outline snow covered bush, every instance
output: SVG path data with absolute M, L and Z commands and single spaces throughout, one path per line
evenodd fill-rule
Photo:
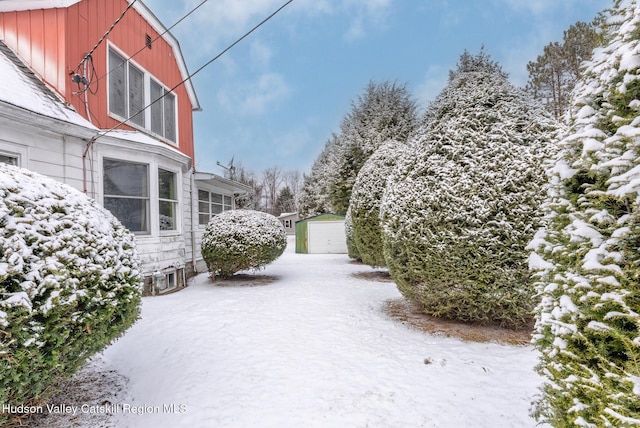
M 391 274 L 403 295 L 421 304 L 426 314 L 468 321 L 500 323 L 505 326 L 521 327 L 533 318 L 534 292 L 528 269 L 526 245 L 540 225 L 539 207 L 544 198 L 543 186 L 546 182 L 542 161 L 549 156 L 559 126 L 542 107 L 530 101 L 523 92 L 508 82 L 506 73 L 482 51 L 477 55 L 463 54 L 456 70 L 451 72 L 448 85 L 430 106 L 426 114 L 425 125 L 411 143 L 412 148 L 399 159 L 384 194 L 381 212 L 385 258 Z
M 394 141 L 390 141 L 381 146 L 365 163 L 358 174 L 354 184 L 349 208 L 352 225 L 352 241 L 362 261 L 373 267 L 387 267 L 383 252 L 382 234 L 379 217 L 381 204 L 388 177 L 391 173 L 400 154 L 404 144 Z
M 19 168 L 0 163 L 0 403 L 15 405 L 36 403 L 53 394 L 59 382 L 73 374 L 87 358 L 106 347 L 111 341 L 124 333 L 138 319 L 142 278 L 133 235 L 106 210 L 78 191 L 51 179 Z
M 587 427 L 640 425 L 640 78 L 640 4 L 637 0 L 617 1 L 608 18 L 614 30 L 607 46 L 595 50 L 591 61 L 586 63 L 582 78 L 574 89 L 569 119 L 570 130 L 561 143 L 561 151 L 549 173 L 552 185 L 545 205 L 546 223 L 531 242 L 530 265 L 536 272 L 536 286 L 543 299 L 537 308 L 534 341 L 542 355 L 538 370 L 546 378 L 542 397 L 537 408 L 537 416 L 556 426 L 582 426 Z
M 354 242 L 353 237 L 353 225 L 351 215 L 351 210 L 349 207 L 345 216 L 345 231 L 347 248 L 348 256 L 353 259 L 357 260 L 361 260 L 360 256 Z
M 202 239 L 201 247 L 203 257 L 212 276 L 227 278 L 242 270 L 253 269 L 257 270 L 274 261 L 284 252 L 286 245 L 286 233 L 280 221 L 273 215 L 263 212 L 247 210 L 230 210 L 216 215 L 209 221 Z

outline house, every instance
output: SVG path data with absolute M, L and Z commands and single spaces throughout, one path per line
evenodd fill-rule
M 202 110 L 189 76 L 178 42 L 141 0 L 2 0 L 0 4 L 0 63 L 3 77 L 0 82 L 0 161 L 13 163 L 76 187 L 101 203 L 134 233 L 143 262 L 146 293 L 157 293 L 185 286 L 187 278 L 206 269 L 200 253 L 199 243 L 206 224 L 215 213 L 234 208 L 235 196 L 252 191 L 249 187 L 213 174 L 195 171 L 193 113 Z
M 287 234 L 291 235 L 295 234 L 295 223 L 299 220 L 299 216 L 297 212 L 291 213 L 283 213 L 278 216 L 278 218 L 283 226 Z

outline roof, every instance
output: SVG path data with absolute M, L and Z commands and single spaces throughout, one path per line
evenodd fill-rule
M 254 192 L 252 187 L 237 181 L 231 180 L 212 173 L 201 172 L 197 172 L 193 175 L 196 182 L 205 183 L 231 191 L 235 193 L 244 194 Z
M 58 8 L 65 8 L 79 2 L 81 0 L 0 0 L 0 12 L 15 11 L 39 9 Z
M 172 48 L 174 52 L 174 56 L 184 82 L 185 88 L 189 96 L 194 111 L 200 111 L 201 107 L 191 80 L 189 74 L 179 43 L 176 39 L 153 13 L 141 0 L 126 0 L 130 3 L 133 3 L 133 8 L 157 31 Z M 38 9 L 65 8 L 82 1 L 80 0 L 0 0 L 0 12 L 16 11 Z
M 51 118 L 82 126 L 94 130 L 98 130 L 95 126 L 85 119 L 58 97 L 55 92 L 36 76 L 30 68 L 22 62 L 18 56 L 0 39 L 0 78 L 0 103 L 4 103 Z M 0 3 L 8 0 L 1 0 Z

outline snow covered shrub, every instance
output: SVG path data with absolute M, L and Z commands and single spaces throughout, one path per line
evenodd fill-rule
M 405 144 L 394 141 L 390 141 L 380 147 L 367 161 L 361 169 L 354 184 L 349 208 L 352 222 L 352 240 L 362 261 L 373 267 L 387 267 L 383 252 L 382 234 L 379 216 L 382 199 L 388 176 L 392 171 L 404 145 Z
M 640 2 L 631 0 L 623 2 L 617 0 L 609 18 L 615 29 L 607 46 L 596 50 L 574 90 L 569 120 L 570 129 L 561 144 L 561 152 L 549 172 L 552 184 L 546 204 L 546 223 L 529 245 L 533 251 L 530 257 L 531 268 L 536 271 L 536 286 L 543 299 L 537 308 L 534 341 L 542 355 L 538 370 L 546 379 L 541 400 L 538 404 L 537 416 L 556 426 L 640 426 L 640 98 Z
M 361 260 L 360 256 L 354 242 L 353 237 L 353 225 L 351 215 L 351 210 L 349 207 L 345 216 L 345 231 L 347 248 L 348 256 L 353 259 L 357 260 Z
M 14 405 L 33 404 L 53 394 L 58 383 L 73 374 L 88 357 L 100 351 L 132 325 L 138 318 L 142 278 L 133 236 L 113 215 L 80 192 L 49 178 L 12 166 L 0 164 L 0 403 Z
M 461 57 L 457 70 L 451 72 L 448 85 L 427 110 L 426 124 L 411 143 L 411 149 L 399 159 L 385 191 L 381 211 L 385 257 L 392 276 L 403 295 L 421 304 L 426 314 L 474 322 L 493 322 L 512 327 L 521 327 L 533 318 L 534 292 L 528 269 L 526 245 L 540 225 L 539 207 L 544 198 L 543 186 L 547 181 L 541 164 L 553 148 L 550 143 L 556 136 L 558 125 L 542 107 L 530 101 L 523 92 L 509 83 L 506 74 L 482 52 L 475 57 L 465 52 Z
M 223 278 L 227 278 L 242 270 L 261 268 L 277 259 L 284 252 L 286 245 L 286 233 L 280 221 L 273 215 L 263 212 L 247 210 L 230 210 L 219 214 L 213 217 L 207 226 L 201 244 L 202 254 L 211 274 Z

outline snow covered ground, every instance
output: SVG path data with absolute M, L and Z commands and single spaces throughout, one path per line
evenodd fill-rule
M 113 370 L 129 379 L 128 390 L 117 395 L 119 407 L 101 409 L 114 413 L 100 423 L 121 427 L 513 427 L 534 427 L 536 422 L 527 415 L 541 379 L 533 370 L 538 354 L 531 348 L 488 343 L 474 343 L 422 333 L 390 318 L 381 310 L 387 300 L 401 296 L 393 283 L 359 279 L 352 274 L 372 270 L 367 266 L 351 264 L 346 255 L 295 255 L 291 242 L 283 256 L 258 274 L 276 277 L 272 283 L 252 286 L 215 286 L 205 274 L 194 278 L 187 289 L 168 296 L 143 299 L 142 319 L 91 364 L 103 371 Z M 79 410 L 77 418 L 66 417 L 66 426 L 97 426 L 100 422 Z

